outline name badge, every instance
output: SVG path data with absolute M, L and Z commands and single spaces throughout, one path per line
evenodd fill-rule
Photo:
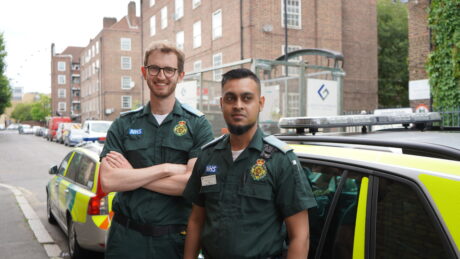
M 217 184 L 216 175 L 207 175 L 209 176 L 205 176 L 201 177 L 201 182 L 202 186 L 206 186 L 213 185 Z

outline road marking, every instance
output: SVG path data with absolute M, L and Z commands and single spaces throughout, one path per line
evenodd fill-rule
M 42 244 L 47 254 L 51 258 L 60 258 L 61 250 L 58 245 L 56 245 L 54 241 L 50 235 L 41 222 L 38 216 L 26 199 L 21 191 L 17 188 L 13 186 L 0 183 L 0 187 L 1 186 L 10 190 L 14 194 L 19 205 L 26 219 L 38 242 Z

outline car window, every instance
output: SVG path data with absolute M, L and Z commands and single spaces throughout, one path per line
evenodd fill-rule
M 68 163 L 68 161 L 73 153 L 74 152 L 70 152 L 62 161 L 59 167 L 58 174 L 59 175 L 63 175 L 67 167 Z
M 393 180 L 381 178 L 379 182 L 377 209 L 376 236 L 376 258 L 449 258 L 448 254 L 442 243 L 443 239 L 425 208 L 422 201 L 414 189 L 403 183 Z
M 94 173 L 96 165 L 94 161 L 88 157 L 84 155 L 83 155 L 80 162 L 80 167 L 78 171 L 78 173 L 76 177 L 76 182 L 81 184 L 89 188 L 90 190 L 93 186 L 94 182 Z
M 75 154 L 70 162 L 70 164 L 66 174 L 65 177 L 71 180 L 75 181 L 75 177 L 77 174 L 80 163 L 81 162 L 82 154 L 78 152 L 75 152 Z
M 324 235 L 324 241 L 322 246 L 320 258 L 352 258 L 353 244 L 355 224 L 360 182 L 363 174 L 336 167 L 311 164 L 303 164 L 304 169 L 308 175 L 318 207 L 313 209 L 309 210 L 310 231 L 310 251 L 309 258 L 314 258 L 317 249 L 320 243 L 321 235 Z M 336 204 L 332 209 L 332 203 L 334 196 L 339 197 Z M 338 187 L 341 181 L 344 181 L 342 189 L 338 191 Z M 329 224 L 326 224 L 326 219 L 329 213 L 331 217 Z M 326 225 L 328 228 L 327 234 L 325 229 Z
M 100 133 L 106 133 L 108 130 L 110 126 L 110 123 L 93 123 L 91 127 L 92 127 L 92 131 Z

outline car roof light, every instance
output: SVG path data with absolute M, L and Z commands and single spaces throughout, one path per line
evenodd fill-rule
M 306 128 L 310 129 L 342 127 L 359 126 L 385 125 L 392 124 L 400 124 L 407 125 L 411 123 L 417 124 L 422 123 L 437 122 L 441 121 L 441 117 L 438 112 L 420 113 L 412 113 L 402 112 L 404 113 L 382 114 L 370 114 L 348 115 L 337 116 L 317 117 L 285 117 L 280 119 L 279 123 L 279 127 L 285 129 L 297 129 Z

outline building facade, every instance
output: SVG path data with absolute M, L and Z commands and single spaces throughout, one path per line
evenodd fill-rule
M 285 53 L 284 0 L 250 0 L 231 1 L 219 0 L 212 1 L 192 0 L 142 0 L 141 5 L 143 51 L 155 40 L 168 40 L 174 43 L 186 53 L 185 71 L 188 72 L 222 65 L 249 58 L 274 60 Z M 328 1 L 314 0 L 287 0 L 288 51 L 309 48 L 327 49 L 342 53 L 345 57 L 344 70 L 346 74 L 344 82 L 344 111 L 375 109 L 378 105 L 377 64 L 377 29 L 376 0 L 362 0 L 350 1 L 332 0 Z M 309 58 L 307 63 L 321 65 L 319 59 Z
M 77 121 L 81 121 L 80 79 L 80 54 L 84 48 L 80 47 L 68 47 L 60 54 L 55 53 L 55 47 L 52 43 L 51 50 L 51 104 L 52 116 L 67 116 L 72 117 L 73 120 Z
M 90 42 L 83 50 L 80 56 L 81 64 L 81 79 L 82 120 L 92 119 L 101 120 L 114 120 L 122 112 L 131 110 L 142 104 L 141 97 L 142 93 L 141 56 L 140 28 L 139 19 L 136 15 L 136 6 L 134 2 L 128 3 L 128 15 L 124 17 L 119 21 L 114 18 L 103 18 L 103 28 L 95 38 L 90 40 Z

